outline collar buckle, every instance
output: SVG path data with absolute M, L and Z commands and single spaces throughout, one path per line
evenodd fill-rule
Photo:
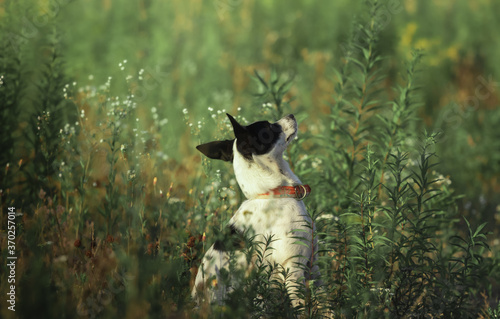
M 295 186 L 294 187 L 297 201 L 298 200 L 303 200 L 306 196 L 307 198 L 308 192 L 307 188 L 303 185 L 297 185 Z

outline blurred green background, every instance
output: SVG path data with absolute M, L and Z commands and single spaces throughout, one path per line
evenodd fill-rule
M 38 177 L 51 170 L 39 168 L 33 147 L 42 110 L 49 111 L 44 105 L 54 105 L 50 112 L 61 115 L 52 130 L 56 133 L 78 120 L 82 108 L 87 115 L 86 124 L 92 140 L 101 133 L 98 91 L 115 100 L 133 99 L 135 103 L 136 130 L 143 133 L 144 153 L 159 162 L 142 166 L 143 175 L 151 182 L 161 172 L 169 172 L 169 177 L 158 176 L 158 187 L 163 195 L 169 189 L 183 201 L 192 194 L 193 186 L 200 182 L 200 161 L 194 145 L 218 137 L 228 137 L 229 133 L 218 125 L 224 111 L 243 116 L 250 122 L 255 121 L 256 108 L 260 108 L 253 96 L 259 89 L 251 80 L 255 70 L 267 78 L 273 69 L 287 77 L 295 77 L 290 93 L 295 99 L 290 103 L 291 111 L 307 115 L 300 130 L 314 132 L 325 123 L 330 104 L 335 103 L 335 69 L 345 62 L 345 46 L 364 9 L 364 1 L 261 0 L 174 0 L 170 1 L 140 0 L 0 0 L 0 74 L 19 74 L 15 81 L 3 76 L 0 84 L 1 104 L 16 107 L 2 107 L 1 129 L 2 143 L 2 210 L 13 202 L 25 211 L 35 211 L 41 206 L 31 199 L 9 196 L 30 183 L 34 186 L 33 198 L 42 197 L 37 190 L 38 182 L 24 177 L 15 182 L 7 172 L 33 165 Z M 500 218 L 500 43 L 498 39 L 500 2 L 492 0 L 388 0 L 383 3 L 378 50 L 383 57 L 387 75 L 383 85 L 389 99 L 396 94 L 389 89 L 396 83 L 414 49 L 420 49 L 425 53 L 419 76 L 421 108 L 417 112 L 419 133 L 426 131 L 441 133 L 435 150 L 441 163 L 438 174 L 450 179 L 455 194 L 463 194 L 458 203 L 460 213 L 477 224 L 487 221 L 486 229 L 494 234 L 488 240 L 498 246 Z M 91 181 L 98 187 L 108 172 L 100 172 L 96 164 Z M 50 179 L 39 182 L 58 190 L 64 188 L 64 183 L 54 185 Z M 103 189 L 82 196 L 104 196 Z M 61 142 L 53 136 L 54 145 Z
M 140 1 L 131 2 L 111 0 L 95 1 L 3 1 L 0 13 L 2 23 L 2 45 L 21 51 L 23 62 L 30 65 L 32 80 L 36 80 L 42 60 L 47 58 L 44 48 L 49 41 L 57 41 L 64 63 L 64 72 L 70 83 L 76 81 L 78 87 L 103 85 L 111 75 L 114 88 L 118 90 L 127 75 L 136 75 L 142 68 L 144 80 L 135 93 L 143 109 L 141 117 L 148 118 L 147 109 L 155 106 L 159 116 L 170 121 L 162 128 L 163 143 L 167 155 L 180 161 L 188 153 L 194 153 L 192 148 L 179 150 L 176 139 L 166 138 L 184 130 L 181 109 L 188 108 L 195 122 L 207 115 L 202 112 L 210 106 L 233 111 L 238 107 L 251 108 L 253 87 L 250 78 L 254 70 L 265 72 L 273 68 L 295 75 L 293 93 L 297 99 L 293 104 L 302 106 L 310 112 L 310 124 L 314 122 L 333 99 L 332 67 L 342 64 L 342 44 L 347 40 L 363 1 L 261 1 L 225 0 L 203 1 Z M 499 203 L 499 133 L 496 127 L 500 120 L 497 109 L 500 65 L 500 42 L 496 41 L 500 3 L 488 0 L 418 1 L 413 0 L 401 1 L 393 0 L 384 5 L 386 24 L 381 33 L 379 51 L 388 58 L 391 67 L 387 85 L 394 81 L 404 64 L 413 49 L 423 49 L 426 55 L 421 80 L 424 105 L 420 110 L 421 126 L 443 133 L 439 150 L 444 175 L 453 175 L 453 183 L 459 192 L 467 194 L 475 210 L 488 211 L 488 219 L 493 216 Z M 119 65 L 125 60 L 126 69 L 122 71 Z

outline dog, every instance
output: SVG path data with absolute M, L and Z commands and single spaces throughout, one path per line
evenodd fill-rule
M 216 141 L 196 146 L 198 150 L 209 158 L 232 162 L 236 179 L 246 199 L 229 221 L 227 233 L 231 238 L 227 240 L 218 240 L 206 251 L 196 277 L 191 296 L 198 302 L 202 300 L 222 304 L 226 295 L 232 290 L 232 285 L 222 285 L 220 279 L 222 268 L 229 274 L 229 258 L 235 258 L 236 265 L 251 270 L 253 261 L 248 262 L 242 251 L 238 252 L 239 244 L 244 236 L 254 236 L 254 241 L 261 242 L 273 235 L 272 250 L 265 253 L 265 262 L 279 265 L 290 272 L 286 279 L 281 276 L 281 280 L 290 280 L 290 284 L 286 284 L 288 294 L 294 306 L 300 304 L 296 282 L 319 278 L 319 272 L 315 262 L 317 250 L 317 242 L 312 234 L 314 227 L 302 200 L 311 192 L 310 187 L 299 180 L 283 157 L 284 152 L 297 135 L 298 127 L 295 117 L 290 114 L 273 123 L 266 121 L 259 121 L 246 126 L 241 125 L 231 115 L 226 114 L 232 125 L 235 137 L 231 140 Z M 300 240 L 303 244 L 296 244 Z

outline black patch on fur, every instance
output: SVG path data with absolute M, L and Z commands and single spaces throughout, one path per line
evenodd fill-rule
M 282 175 L 285 175 L 283 170 L 281 169 L 279 170 Z
M 229 225 L 221 235 L 222 238 L 216 240 L 213 245 L 214 250 L 221 251 L 219 252 L 232 251 L 242 249 L 245 247 L 245 239 L 243 234 L 233 225 Z
M 232 124 L 235 135 L 237 139 L 237 149 L 244 158 L 251 160 L 253 155 L 262 155 L 268 153 L 274 146 L 283 130 L 280 125 L 276 123 L 270 123 L 267 121 L 259 121 L 246 126 L 240 125 L 231 115 L 227 114 Z
M 199 145 L 196 148 L 202 153 L 209 158 L 232 162 L 233 160 L 233 149 L 234 139 L 230 140 L 216 141 L 207 143 Z

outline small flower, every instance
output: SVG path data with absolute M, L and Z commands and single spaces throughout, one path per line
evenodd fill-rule
M 136 176 L 135 171 L 136 170 L 128 170 L 127 173 L 128 179 L 131 180 L 135 179 Z
M 113 236 L 112 236 L 108 234 L 106 238 L 106 240 L 109 244 L 110 243 L 114 242 L 114 240 Z
M 44 199 L 46 195 L 46 192 L 42 189 L 41 188 L 38 195 L 40 199 Z
M 153 243 L 149 243 L 148 246 L 147 250 L 147 254 L 150 255 L 152 254 L 154 249 L 155 249 L 155 244 Z
M 190 248 L 194 247 L 196 241 L 196 237 L 192 236 L 191 236 L 188 241 L 186 245 L 188 245 L 186 246 Z
M 58 214 L 62 214 L 65 210 L 64 206 L 60 205 L 57 205 L 56 209 L 56 213 Z
M 188 114 L 188 110 L 189 109 L 185 108 L 182 110 L 183 114 Z

